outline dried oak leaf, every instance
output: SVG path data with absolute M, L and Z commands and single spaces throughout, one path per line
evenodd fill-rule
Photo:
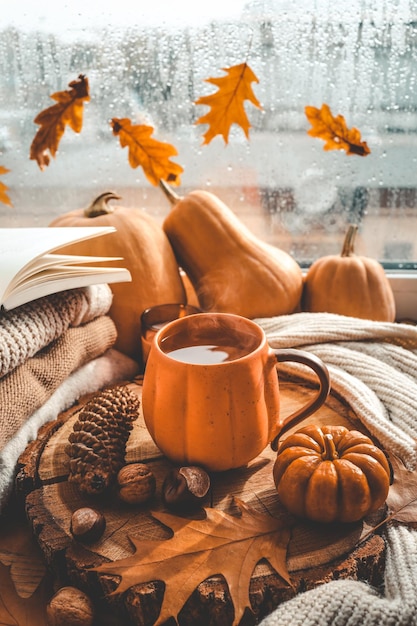
M 165 582 L 165 591 L 160 613 L 155 624 L 161 624 L 171 617 L 177 620 L 177 615 L 189 597 L 201 582 L 213 575 L 223 575 L 228 585 L 234 608 L 234 626 L 240 622 L 246 607 L 250 608 L 249 585 L 253 569 L 261 559 L 266 559 L 282 578 L 291 585 L 286 563 L 287 548 L 290 537 L 290 529 L 274 517 L 260 513 L 236 498 L 236 502 L 241 512 L 241 516 L 232 516 L 222 511 L 211 508 L 205 508 L 206 518 L 201 520 L 189 520 L 168 513 L 154 512 L 152 516 L 174 531 L 172 538 L 159 542 L 131 537 L 136 554 L 112 563 L 103 563 L 94 570 L 121 577 L 121 582 L 114 593 L 121 593 L 134 585 L 159 580 Z
M 0 181 L 0 202 L 9 206 L 13 206 L 11 201 L 7 193 L 8 189 L 8 188 L 4 183 Z M 11 170 L 9 170 L 3 166 L 0 166 L 0 175 L 6 174 Z
M 33 595 L 28 598 L 24 598 L 18 595 L 14 586 L 9 572 L 9 568 L 0 563 L 0 624 L 3 626 L 43 626 L 45 623 L 45 607 L 51 595 L 51 582 L 44 578 Z
M 244 106 L 245 99 L 249 101 L 258 108 L 262 108 L 252 89 L 251 82 L 259 83 L 258 79 L 246 62 L 227 68 L 222 68 L 228 75 L 217 78 L 209 78 L 205 81 L 218 87 L 216 93 L 204 96 L 195 101 L 195 105 L 207 105 L 211 108 L 209 112 L 197 120 L 195 124 L 209 124 L 209 128 L 204 135 L 204 144 L 208 144 L 217 135 L 222 135 L 226 145 L 232 123 L 241 126 L 248 139 L 250 124 Z
M 417 522 L 417 469 L 413 470 L 407 469 L 399 458 L 394 455 L 390 454 L 390 461 L 393 473 L 394 479 L 389 491 L 386 503 L 390 511 L 389 519 L 394 519 L 401 522 Z
M 121 148 L 128 147 L 128 157 L 130 166 L 134 168 L 141 166 L 148 180 L 155 186 L 159 185 L 161 179 L 176 186 L 180 184 L 180 176 L 183 172 L 183 168 L 170 160 L 170 156 L 176 156 L 178 153 L 174 146 L 168 143 L 161 142 L 151 137 L 154 130 L 153 126 L 145 125 L 133 125 L 129 118 L 112 118 L 111 123 L 113 134 L 119 137 Z
M 52 157 L 55 157 L 61 139 L 67 125 L 75 132 L 78 133 L 82 130 L 83 116 L 83 105 L 90 100 L 88 79 L 84 75 L 80 75 L 77 79 L 69 83 L 70 89 L 54 93 L 50 97 L 57 102 L 57 103 L 40 112 L 33 121 L 40 126 L 34 138 L 30 148 L 30 159 L 36 160 L 41 170 L 49 165 L 50 159 L 47 152 L 49 151 Z
M 370 150 L 366 142 L 361 141 L 361 134 L 359 130 L 355 128 L 348 129 L 343 115 L 333 116 L 329 107 L 327 104 L 323 104 L 321 109 L 311 106 L 305 106 L 305 115 L 313 127 L 307 132 L 310 136 L 319 138 L 325 141 L 324 150 L 345 150 L 348 155 L 357 154 L 355 155 L 364 156 L 370 154 Z

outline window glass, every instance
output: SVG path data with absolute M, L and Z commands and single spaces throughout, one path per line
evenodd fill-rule
M 290 252 L 304 265 L 321 255 L 338 252 L 348 223 L 359 223 L 357 251 L 377 258 L 390 267 L 417 268 L 417 113 L 417 0 L 352 0 L 348 4 L 325 0 L 240 0 L 203 3 L 155 0 L 146 8 L 119 0 L 112 10 L 94 10 L 85 2 L 28 2 L 10 3 L 0 29 L 0 165 L 11 170 L 0 178 L 7 187 L 13 208 L 0 204 L 0 226 L 46 225 L 59 213 L 88 205 L 95 196 L 109 189 L 118 193 L 125 205 L 145 209 L 162 220 L 170 208 L 160 189 L 149 184 L 140 167 L 133 170 L 108 121 L 115 116 L 153 125 L 155 138 L 174 144 L 179 154 L 173 159 L 184 168 L 179 194 L 198 188 L 210 189 L 229 205 L 256 235 Z M 224 76 L 224 68 L 247 61 L 259 80 L 252 88 L 262 105 L 262 111 L 248 102 L 245 107 L 251 124 L 248 140 L 240 127 L 233 125 L 227 146 L 220 135 L 203 146 L 204 125 L 194 123 L 208 109 L 193 102 L 215 90 L 206 78 Z M 29 155 L 29 148 L 38 127 L 33 117 L 53 103 L 49 95 L 66 88 L 81 74 L 88 76 L 92 100 L 85 106 L 82 133 L 66 129 L 56 156 L 42 172 Z M 366 156 L 348 155 L 342 150 L 324 151 L 324 141 L 307 135 L 310 125 L 304 112 L 307 105 L 320 108 L 325 102 L 334 115 L 343 115 L 349 128 L 357 127 L 372 152 Z

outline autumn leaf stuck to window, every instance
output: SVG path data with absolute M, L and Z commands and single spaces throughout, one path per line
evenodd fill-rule
M 8 189 L 8 188 L 4 183 L 0 181 L 0 202 L 7 205 L 11 207 L 13 206 L 11 201 L 7 193 Z M 0 166 L 0 175 L 6 174 L 11 170 L 9 170 L 3 166 Z
M 180 184 L 180 176 L 183 172 L 183 168 L 170 160 L 170 156 L 176 156 L 178 153 L 174 146 L 168 143 L 161 142 L 151 137 L 154 130 L 153 126 L 143 125 L 133 125 L 128 118 L 112 118 L 111 123 L 113 134 L 119 137 L 121 147 L 128 147 L 128 155 L 129 163 L 133 169 L 141 165 L 148 180 L 155 186 L 159 185 L 161 179 L 176 186 Z
M 319 138 L 325 141 L 324 150 L 345 150 L 348 155 L 357 154 L 355 155 L 364 156 L 370 154 L 370 150 L 366 142 L 361 141 L 361 134 L 359 130 L 355 128 L 348 129 L 343 115 L 333 116 L 329 107 L 326 103 L 320 109 L 310 106 L 305 106 L 305 113 L 312 127 L 308 132 L 310 136 Z
M 61 139 L 67 125 L 75 132 L 78 133 L 82 130 L 83 116 L 83 105 L 90 100 L 88 79 L 84 75 L 80 75 L 78 79 L 69 83 L 69 90 L 62 91 L 54 93 L 50 97 L 57 102 L 57 103 L 40 112 L 33 121 L 40 126 L 32 142 L 30 150 L 30 159 L 36 160 L 41 170 L 49 165 L 50 159 L 47 153 L 49 151 L 52 157 L 55 157 Z
M 95 571 L 121 576 L 121 581 L 115 593 L 122 593 L 132 586 L 156 580 L 165 581 L 165 590 L 160 613 L 156 624 L 162 624 L 171 617 L 175 619 L 188 598 L 202 581 L 214 575 L 223 575 L 228 585 L 235 611 L 234 624 L 239 624 L 246 607 L 250 607 L 249 586 L 253 570 L 259 561 L 265 558 L 282 578 L 290 585 L 290 581 L 286 563 L 287 548 L 291 530 L 276 518 L 258 512 L 236 499 L 237 504 L 242 514 L 240 517 L 232 516 L 222 511 L 206 507 L 206 519 L 191 520 L 160 512 L 152 514 L 155 518 L 174 531 L 173 538 L 157 542 L 140 538 L 130 538 L 136 550 L 134 555 L 111 563 L 102 563 Z
M 244 63 L 223 69 L 228 75 L 217 78 L 209 78 L 205 81 L 218 87 L 217 91 L 213 94 L 201 97 L 194 103 L 198 105 L 207 105 L 212 108 L 208 113 L 198 119 L 195 124 L 209 124 L 209 128 L 204 135 L 204 144 L 208 144 L 217 135 L 222 135 L 226 145 L 232 124 L 238 124 L 243 130 L 248 139 L 250 124 L 244 106 L 245 99 L 249 101 L 258 108 L 262 108 L 252 89 L 252 82 L 259 82 L 255 74 L 247 64 Z

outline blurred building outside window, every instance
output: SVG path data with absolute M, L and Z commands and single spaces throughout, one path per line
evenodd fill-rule
M 417 0 L 352 0 L 348 4 L 322 0 L 214 0 L 206 4 L 157 0 L 145 7 L 120 0 L 117 5 L 99 6 L 75 0 L 70 3 L 23 0 L 9 5 L 0 28 L 0 165 L 11 171 L 0 179 L 7 187 L 13 208 L 0 204 L 0 226 L 47 225 L 55 215 L 89 204 L 95 196 L 110 189 L 121 195 L 123 204 L 144 209 L 162 221 L 170 208 L 160 189 L 150 185 L 140 168 L 130 168 L 127 155 L 110 129 L 111 117 L 128 117 L 133 122 L 153 125 L 157 139 L 172 143 L 179 151 L 174 160 L 185 168 L 178 191 L 182 195 L 197 187 L 215 192 L 257 236 L 288 251 L 306 268 L 316 257 L 339 252 L 348 223 L 360 225 L 356 252 L 379 259 L 394 278 L 406 278 L 406 295 L 417 274 Z M 194 104 L 197 98 L 215 90 L 205 79 L 224 75 L 223 68 L 247 61 L 259 80 L 253 87 L 262 109 L 247 103 L 246 109 L 251 125 L 248 140 L 240 127 L 233 127 L 227 145 L 219 135 L 208 145 L 203 145 L 203 127 L 194 123 L 207 109 Z M 49 95 L 64 88 L 81 74 L 88 76 L 92 99 L 85 107 L 82 133 L 66 130 L 57 155 L 43 172 L 29 156 L 29 148 L 38 127 L 33 120 L 38 113 L 53 103 Z M 326 102 L 334 114 L 343 115 L 349 127 L 357 127 L 372 152 L 367 157 L 323 150 L 324 141 L 309 136 L 305 105 L 319 107 Z

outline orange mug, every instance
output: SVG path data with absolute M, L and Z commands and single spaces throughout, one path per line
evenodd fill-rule
M 313 354 L 297 349 L 273 349 L 269 347 L 263 329 L 252 320 L 238 315 L 225 313 L 200 313 L 172 321 L 157 332 L 152 343 L 143 380 L 142 405 L 145 422 L 151 436 L 163 454 L 176 464 L 187 465 L 199 465 L 210 471 L 222 471 L 243 466 L 256 457 L 269 443 L 278 438 L 281 432 L 310 415 L 324 403 L 330 390 L 329 372 L 323 362 Z M 308 403 L 283 420 L 280 416 L 280 398 L 277 362 L 294 361 L 310 367 L 318 377 L 319 387 Z

